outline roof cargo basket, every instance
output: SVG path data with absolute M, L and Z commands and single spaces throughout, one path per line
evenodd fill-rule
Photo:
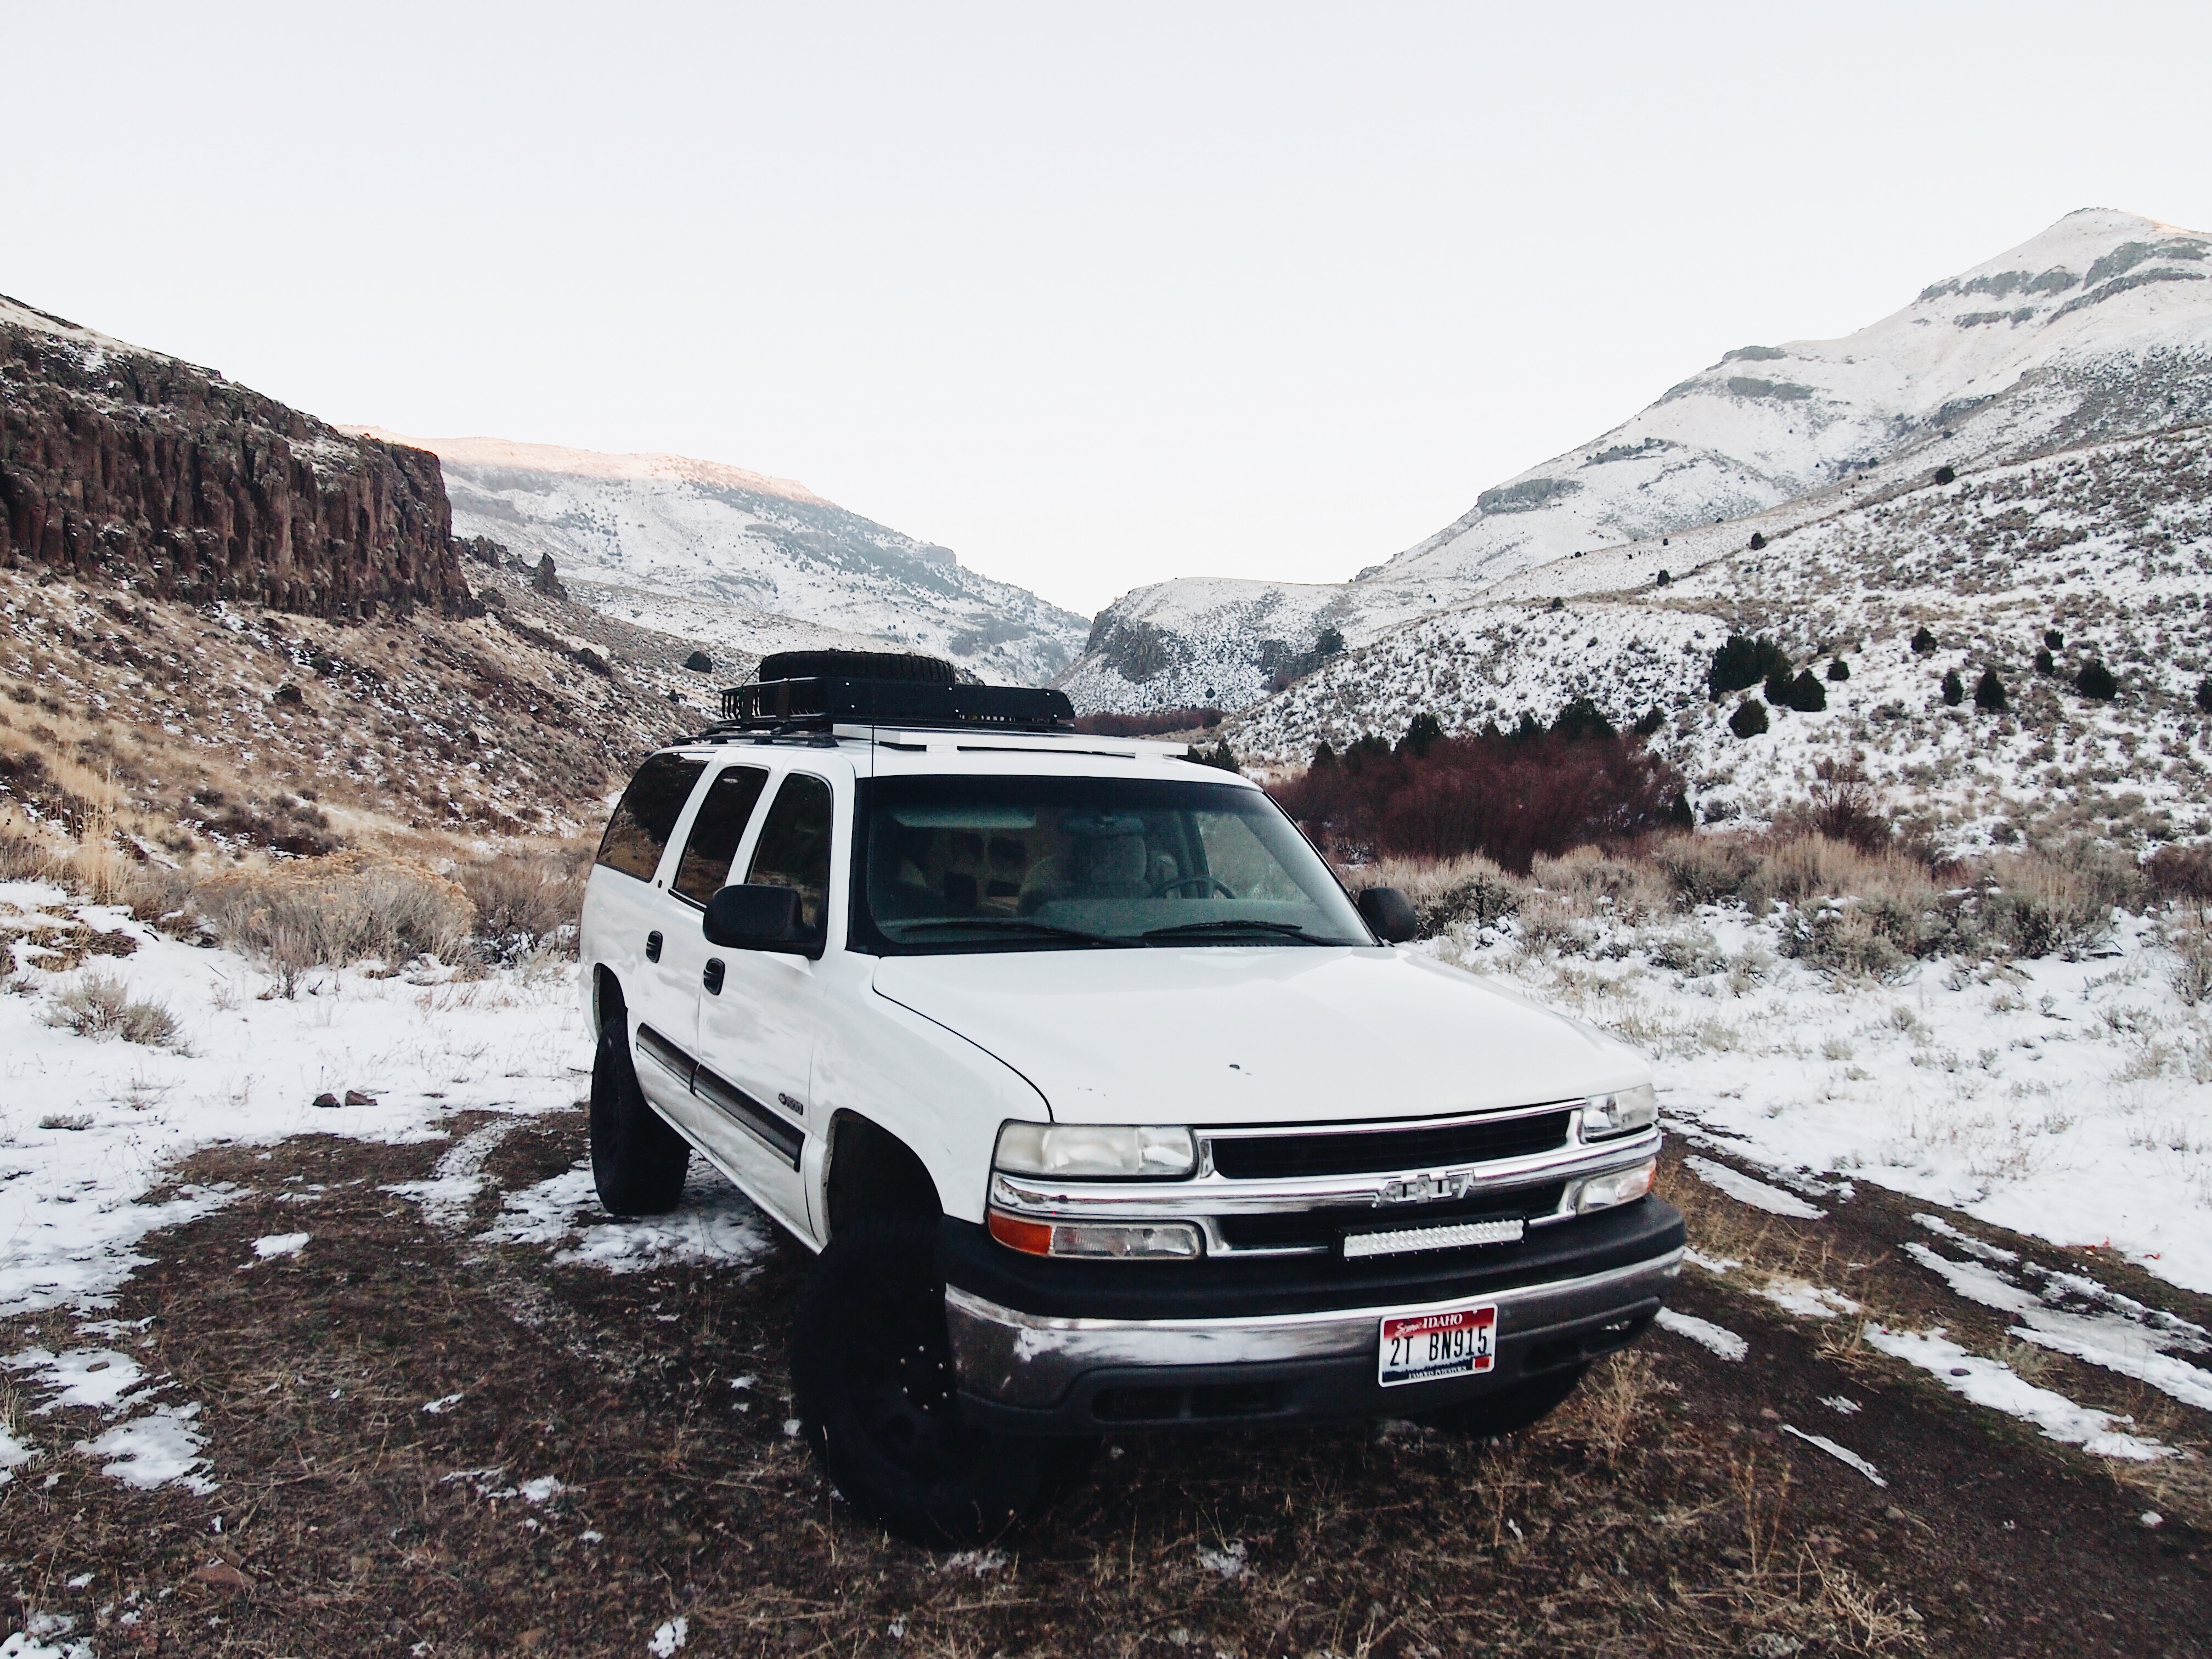
M 1074 713 L 1066 694 L 1052 689 L 956 684 L 951 666 L 936 659 L 901 653 L 823 651 L 775 653 L 763 659 L 759 680 L 722 692 L 721 728 L 755 731 L 823 730 L 841 723 L 1047 732 L 1069 727 Z

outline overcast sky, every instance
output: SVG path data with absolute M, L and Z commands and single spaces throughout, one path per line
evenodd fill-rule
M 992 5 L 143 7 L 0 3 L 0 293 L 220 370 L 326 419 L 617 450 L 672 450 L 781 475 L 1085 613 L 1134 586 L 1182 574 L 1340 580 L 1454 520 L 1483 488 L 1613 424 L 1731 347 L 1849 331 L 2087 204 L 2212 228 L 2212 6 L 1603 6 Z

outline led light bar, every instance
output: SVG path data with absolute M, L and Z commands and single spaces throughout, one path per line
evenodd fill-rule
M 1517 1242 L 1524 1237 L 1525 1223 L 1519 1218 L 1501 1220 L 1443 1224 L 1428 1227 L 1346 1234 L 1343 1241 L 1343 1254 L 1350 1259 Z

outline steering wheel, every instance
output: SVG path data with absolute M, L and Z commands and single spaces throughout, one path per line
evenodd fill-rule
M 1161 897 L 1179 889 L 1202 886 L 1199 896 L 1209 896 L 1215 891 L 1232 900 L 1237 897 L 1236 892 L 1218 878 L 1207 874 L 1194 874 L 1170 878 L 1151 888 L 1148 896 L 1154 898 Z

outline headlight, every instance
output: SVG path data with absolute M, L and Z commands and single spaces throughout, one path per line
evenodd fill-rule
M 1589 1178 L 1583 1182 L 1576 1204 L 1578 1214 L 1632 1202 L 1646 1195 L 1651 1189 L 1656 1172 L 1656 1160 L 1650 1160 L 1632 1168 Z
M 993 1161 L 997 1170 L 1025 1176 L 1085 1178 L 1178 1178 L 1192 1175 L 1196 1165 L 1195 1140 L 1187 1127 L 1042 1124 L 1014 1121 L 1003 1125 Z
M 1611 1138 L 1650 1129 L 1656 1121 L 1656 1091 L 1650 1084 L 1588 1097 L 1583 1108 L 1583 1136 L 1585 1140 Z

